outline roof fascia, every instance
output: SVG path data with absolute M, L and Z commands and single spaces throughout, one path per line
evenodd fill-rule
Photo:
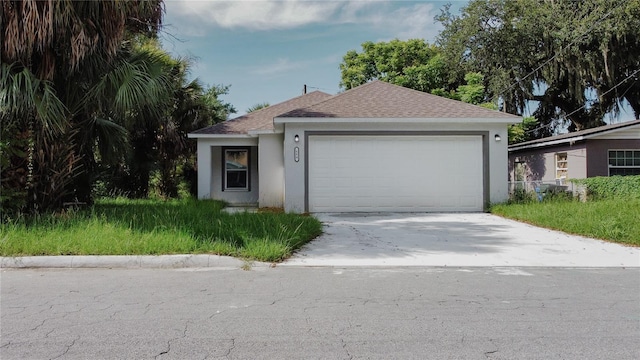
M 276 117 L 273 124 L 300 123 L 391 123 L 475 123 L 495 123 L 514 124 L 522 122 L 522 118 L 512 117 L 514 118 L 345 118 L 323 117 Z
M 246 134 L 208 134 L 194 133 L 190 133 L 186 135 L 189 138 L 199 138 L 222 139 L 235 139 L 254 138 L 255 136 L 256 135 Z
M 589 138 L 607 135 L 613 133 L 624 130 L 628 130 L 630 128 L 639 127 L 640 129 L 640 124 L 632 124 L 634 125 L 625 126 L 621 126 L 617 128 L 603 131 L 591 134 L 585 136 L 585 138 Z
M 534 148 L 538 148 L 556 145 L 567 143 L 577 142 L 585 139 L 587 137 L 581 136 L 576 136 L 578 137 L 573 137 L 551 141 L 542 142 L 520 146 L 514 145 L 513 147 L 509 147 L 508 151 L 516 151 L 526 149 Z
M 250 130 L 248 133 L 251 135 L 261 135 L 276 134 L 283 133 L 283 131 L 272 130 L 268 130 L 262 129 L 264 130 Z
M 623 126 L 616 128 L 590 134 L 587 135 L 570 137 L 562 139 L 547 141 L 539 142 L 531 144 L 521 146 L 515 145 L 509 148 L 509 151 L 516 151 L 525 149 L 538 148 L 566 143 L 571 143 L 606 135 L 620 131 L 628 129 L 629 127 L 640 126 L 639 124 L 635 124 L 630 126 Z

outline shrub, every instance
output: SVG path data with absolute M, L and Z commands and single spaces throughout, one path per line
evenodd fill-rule
M 516 189 L 511 195 L 507 203 L 520 204 L 528 203 L 532 202 L 537 201 L 537 197 L 535 192 L 528 191 L 525 189 Z
M 640 199 L 640 175 L 636 176 L 623 176 L 601 177 L 596 177 L 584 179 L 575 179 L 571 181 L 578 185 L 585 186 L 588 199 L 598 200 L 605 199 L 614 199 L 618 198 L 623 199 Z
M 569 201 L 574 200 L 573 193 L 559 188 L 542 186 L 541 192 L 529 191 L 523 188 L 515 189 L 507 202 L 509 204 L 525 204 L 535 202 L 564 201 Z

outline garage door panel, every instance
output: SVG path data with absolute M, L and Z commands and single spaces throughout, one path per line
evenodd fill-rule
M 314 212 L 335 211 L 481 211 L 483 206 L 482 161 L 482 141 L 480 136 L 309 136 L 308 167 L 309 171 L 308 188 L 309 210 Z

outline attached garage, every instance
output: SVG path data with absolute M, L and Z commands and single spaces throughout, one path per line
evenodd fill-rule
M 308 174 L 307 178 L 308 212 L 368 212 L 483 211 L 485 187 L 487 181 L 484 177 L 483 135 L 419 135 L 413 134 L 389 135 L 309 135 L 308 140 L 307 158 Z
M 198 139 L 198 197 L 203 198 L 217 198 L 233 205 L 268 207 L 283 207 L 286 212 L 474 212 L 486 210 L 489 204 L 504 201 L 508 198 L 507 179 L 507 126 L 522 121 L 520 117 L 376 80 L 332 96 L 317 91 L 193 132 L 190 136 Z M 246 174 L 234 188 L 220 186 L 230 174 L 220 156 L 228 149 L 248 155 Z

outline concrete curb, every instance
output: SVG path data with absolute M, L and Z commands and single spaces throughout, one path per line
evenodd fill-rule
M 155 269 L 178 268 L 217 268 L 238 269 L 246 266 L 255 267 L 269 267 L 271 263 L 247 261 L 227 256 L 197 254 L 199 255 L 170 255 L 148 256 L 37 256 L 15 257 L 0 257 L 0 268 L 105 268 L 144 268 Z

